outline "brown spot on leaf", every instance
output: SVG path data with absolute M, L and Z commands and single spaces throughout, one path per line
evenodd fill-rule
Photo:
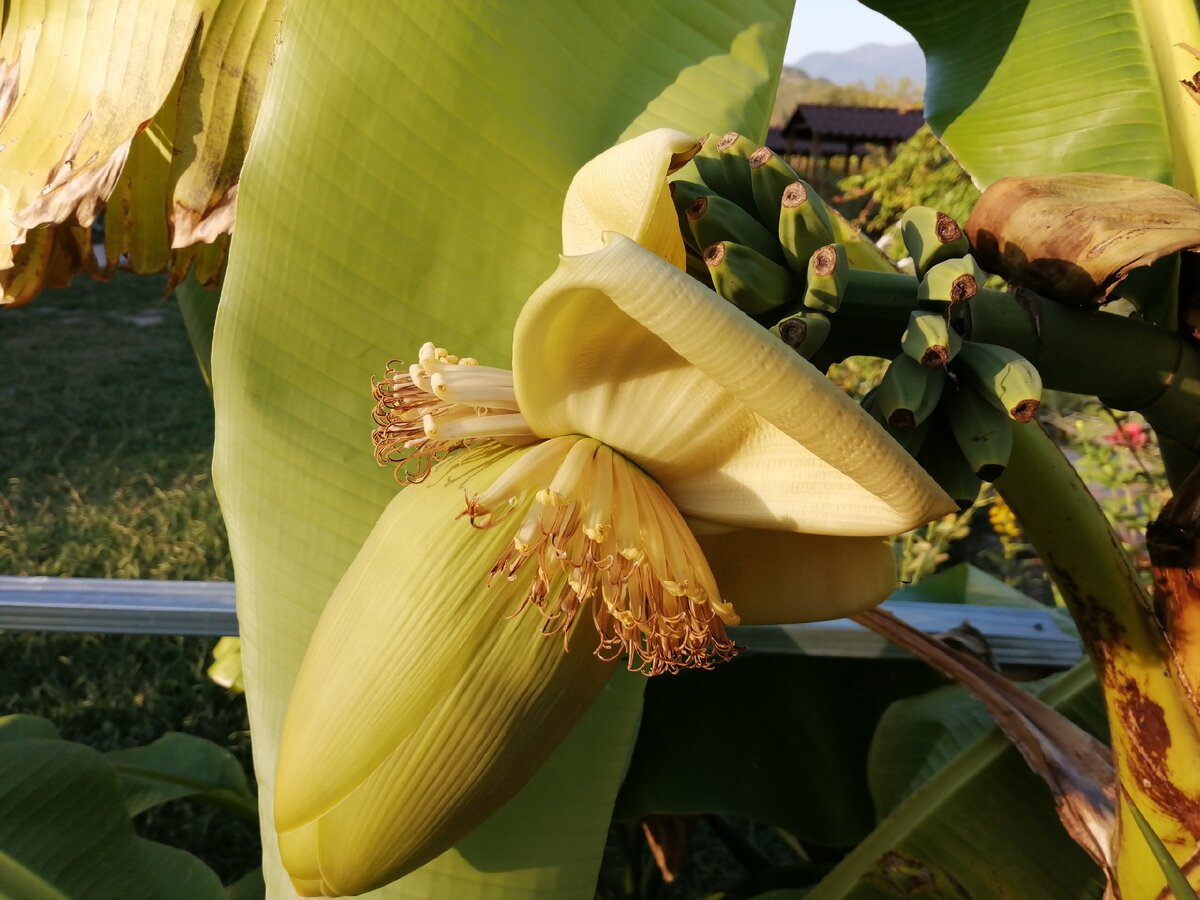
M 133 136 L 118 145 L 108 158 L 98 162 L 95 155 L 81 163 L 75 159 L 75 155 L 91 127 L 92 116 L 89 112 L 77 129 L 58 162 L 50 171 L 46 184 L 38 198 L 16 213 L 12 219 L 20 228 L 31 229 L 44 225 L 72 221 L 83 226 L 90 226 L 115 187 L 128 155 Z
M 1129 176 L 1098 173 L 1070 173 L 1057 176 L 1001 179 L 986 189 L 964 227 L 975 257 L 986 270 L 998 273 L 1012 284 L 1024 285 L 1062 302 L 1088 306 L 1102 301 L 1131 270 L 1178 251 L 1200 246 L 1200 205 L 1193 197 L 1163 184 Z
M 936 898 L 936 900 L 971 900 L 971 892 L 948 872 L 924 861 L 910 857 L 893 850 L 885 853 L 865 875 L 865 880 L 875 887 L 883 890 L 896 897 Z
M 1172 744 L 1172 735 L 1161 705 L 1142 691 L 1138 682 L 1128 677 L 1115 690 L 1116 709 L 1121 720 L 1121 731 L 1126 735 L 1129 755 L 1128 760 L 1135 783 L 1126 787 L 1137 795 L 1146 796 L 1176 820 L 1193 836 L 1200 837 L 1200 797 L 1187 794 L 1176 784 L 1168 765 L 1168 753 Z
M 0 128 L 4 125 L 14 108 L 18 97 L 20 74 L 20 68 L 19 61 L 0 60 Z
M 235 181 L 222 195 L 219 199 L 202 212 L 191 209 L 178 202 L 174 205 L 171 223 L 171 249 L 178 249 L 200 243 L 213 243 L 219 236 L 231 234 L 234 226 L 238 185 Z

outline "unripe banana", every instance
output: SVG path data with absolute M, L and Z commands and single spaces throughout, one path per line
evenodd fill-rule
M 923 447 L 930 428 L 930 419 L 927 419 L 911 429 L 898 429 L 884 423 L 884 430 L 911 456 L 916 457 Z
M 804 301 L 804 305 L 809 308 L 827 312 L 835 312 L 840 308 L 849 277 L 849 264 L 845 246 L 838 244 L 829 244 L 817 250 L 809 259 Z
M 689 227 L 698 245 L 705 250 L 714 243 L 729 241 L 750 247 L 762 255 L 784 266 L 785 260 L 778 242 L 752 215 L 733 202 L 723 197 L 711 195 L 698 197 L 685 212 Z
M 711 275 L 702 255 L 687 245 L 685 252 L 685 270 L 687 274 L 709 288 L 713 288 Z
M 805 358 L 811 358 L 820 348 L 828 336 L 831 326 L 828 318 L 820 313 L 806 311 L 786 317 L 769 330 Z
M 877 400 L 879 390 L 878 386 L 867 393 L 860 402 L 863 408 L 875 418 L 889 435 L 907 452 L 913 457 L 917 456 L 925 440 L 933 415 L 913 428 L 901 429 L 889 425 L 880 410 Z
M 980 395 L 971 385 L 959 380 L 954 387 L 946 391 L 943 404 L 956 442 L 973 471 L 981 480 L 992 482 L 1002 474 L 1012 451 L 1012 424 L 1005 412 Z
M 811 187 L 802 180 L 795 180 L 784 190 L 781 200 L 777 235 L 787 263 L 797 274 L 806 272 L 810 257 L 821 247 L 834 242 L 834 235 L 830 217 L 823 201 Z
M 777 233 L 783 195 L 788 186 L 799 180 L 799 176 L 787 163 L 766 146 L 757 149 L 751 156 L 749 162 L 751 187 L 759 220 L 771 231 Z
M 903 430 L 912 429 L 928 418 L 936 408 L 942 394 L 946 377 L 944 371 L 924 367 L 904 354 L 894 359 L 880 382 L 875 400 L 879 413 L 885 422 L 895 428 Z
M 917 299 L 953 303 L 964 302 L 974 297 L 985 280 L 986 276 L 970 254 L 963 257 L 946 260 L 935 265 L 924 275 L 918 286 Z
M 755 143 L 735 131 L 726 133 L 717 144 L 719 162 L 723 168 L 725 180 L 730 190 L 725 195 L 751 214 L 757 216 L 757 208 L 753 194 L 749 165 L 750 159 L 757 147 Z
M 928 207 L 918 206 L 907 209 L 901 220 L 901 234 L 905 247 L 912 259 L 917 277 L 922 279 L 930 268 L 941 261 L 966 255 L 969 251 L 969 244 L 960 226 L 952 217 Z
M 698 245 L 691 229 L 687 214 L 687 210 L 701 197 L 715 196 L 711 190 L 704 186 L 693 182 L 683 181 L 670 181 L 669 186 L 671 198 L 679 220 L 681 233 L 686 247 L 698 254 L 702 253 L 704 246 Z
M 708 134 L 701 140 L 701 148 L 692 161 L 696 168 L 705 186 L 711 191 L 719 195 L 728 197 L 733 195 L 733 190 L 728 178 L 719 145 L 723 137 L 713 134 Z
M 918 461 L 958 506 L 960 511 L 969 508 L 977 499 L 981 486 L 981 482 L 960 449 L 944 416 L 940 413 L 930 419 L 928 433 L 917 457 Z
M 986 398 L 1016 421 L 1024 423 L 1032 420 L 1040 405 L 1043 385 L 1040 375 L 1032 363 L 1014 351 L 1002 346 L 968 341 L 964 344 L 955 364 L 955 372 L 963 375 Z
M 726 241 L 713 244 L 705 250 L 704 258 L 716 292 L 749 315 L 758 315 L 778 308 L 790 302 L 795 289 L 794 276 L 789 270 L 771 261 L 751 248 L 735 243 Z
M 901 339 L 901 345 L 904 353 L 925 367 L 934 368 L 942 368 L 958 354 L 963 342 L 957 332 L 950 328 L 945 316 L 938 313 L 921 311 L 913 311 L 910 315 L 909 324 Z

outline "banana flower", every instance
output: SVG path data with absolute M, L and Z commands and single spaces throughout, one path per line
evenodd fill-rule
M 584 166 L 570 187 L 564 211 L 564 255 L 555 273 L 528 299 L 515 328 L 512 372 L 481 365 L 427 343 L 410 366 L 394 364 L 376 387 L 376 455 L 412 483 L 389 505 L 328 603 L 307 652 L 291 699 L 280 750 L 275 815 L 284 863 L 301 895 L 354 895 L 400 877 L 454 844 L 506 801 L 533 775 L 603 688 L 618 660 L 649 675 L 712 665 L 735 653 L 725 626 L 837 618 L 874 605 L 894 588 L 893 558 L 886 537 L 954 510 L 950 499 L 880 427 L 808 362 L 682 270 L 684 253 L 665 179 L 697 149 L 695 139 L 663 129 L 620 145 Z

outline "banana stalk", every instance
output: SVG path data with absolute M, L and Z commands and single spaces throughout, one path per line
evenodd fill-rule
M 1137 810 L 1195 887 L 1200 881 L 1200 737 L 1191 705 L 1172 665 L 1170 652 L 1132 562 L 1120 546 L 1103 513 L 1071 465 L 1035 422 L 1013 425 L 1014 443 L 1009 465 L 996 486 L 1017 517 L 1065 599 L 1095 666 L 1104 693 L 1120 790 L 1118 824 L 1112 837 L 1117 896 L 1130 900 L 1164 896 L 1167 879 L 1137 821 Z
M 1173 670 L 1185 688 L 1185 695 L 1190 702 L 1194 721 L 1200 724 L 1200 467 L 1188 477 L 1148 530 L 1147 538 L 1154 575 L 1155 613 L 1168 642 Z

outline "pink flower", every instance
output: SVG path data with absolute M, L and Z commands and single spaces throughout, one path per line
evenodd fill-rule
M 1103 436 L 1103 440 L 1113 446 L 1128 447 L 1135 450 L 1145 447 L 1149 439 L 1147 429 L 1143 424 L 1135 422 L 1127 422 L 1119 425 L 1111 432 Z

